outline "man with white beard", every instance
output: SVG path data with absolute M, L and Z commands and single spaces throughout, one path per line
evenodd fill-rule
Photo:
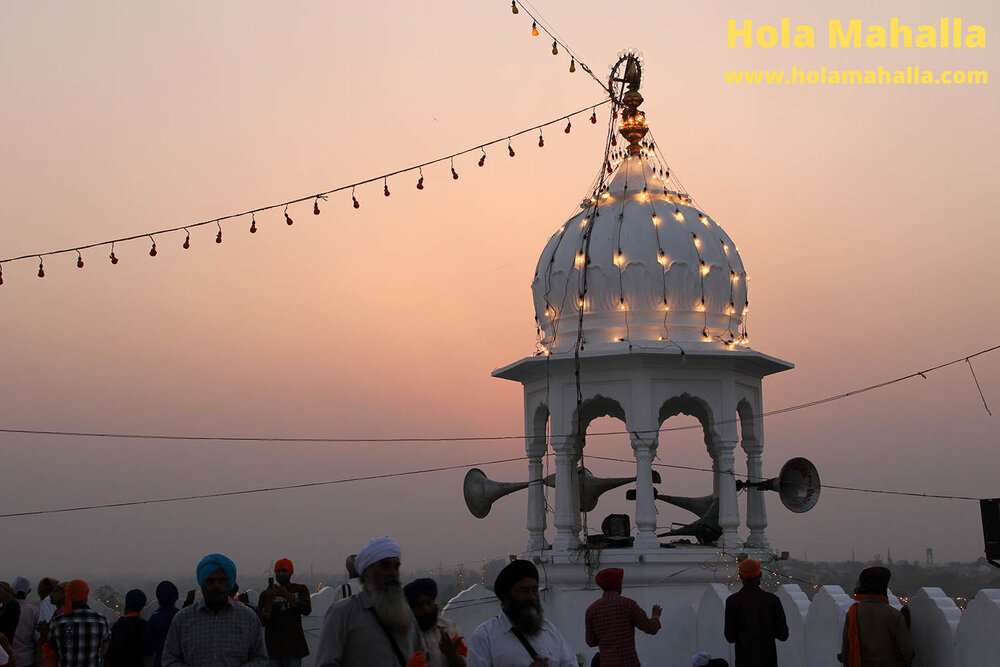
M 325 615 L 315 663 L 316 667 L 426 667 L 426 663 L 420 631 L 404 595 L 399 577 L 401 550 L 398 544 L 389 537 L 374 538 L 357 554 L 356 567 L 361 579 L 362 590 L 330 607 Z
M 501 603 L 502 613 L 476 627 L 469 643 L 467 663 L 469 667 L 578 667 L 576 657 L 556 627 L 544 618 L 538 594 L 538 571 L 534 564 L 525 560 L 514 560 L 499 573 L 494 583 L 494 592 Z

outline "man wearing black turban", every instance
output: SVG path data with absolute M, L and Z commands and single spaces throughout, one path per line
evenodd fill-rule
M 538 592 L 539 574 L 534 564 L 525 560 L 514 560 L 499 573 L 494 584 L 494 591 L 501 604 L 501 614 L 479 625 L 469 641 L 468 667 L 492 667 L 501 665 L 530 663 L 529 667 L 577 667 L 576 657 L 554 624 L 544 618 Z
M 914 655 L 911 639 L 904 617 L 900 612 L 889 605 L 888 596 L 888 584 L 892 573 L 885 567 L 875 566 L 867 568 L 860 573 L 854 597 L 857 601 L 849 609 L 845 623 L 842 640 L 842 652 L 838 657 L 847 667 L 909 667 Z

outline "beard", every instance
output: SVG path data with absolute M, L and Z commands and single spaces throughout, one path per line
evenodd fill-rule
M 411 628 L 411 612 L 403 593 L 402 587 L 398 579 L 388 579 L 381 582 L 364 580 L 364 589 L 372 598 L 374 611 L 379 620 L 387 627 L 398 632 L 405 632 Z
M 505 606 L 505 611 L 512 625 L 526 635 L 531 636 L 537 635 L 541 630 L 544 618 L 540 601 L 533 600 L 523 601 L 516 601 L 509 598 Z
M 435 627 L 439 615 L 439 611 L 436 607 L 433 611 L 427 614 L 416 616 L 417 623 L 421 631 L 428 631 Z

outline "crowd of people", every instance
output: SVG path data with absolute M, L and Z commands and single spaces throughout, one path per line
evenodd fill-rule
M 22 576 L 0 584 L 0 667 L 147 667 L 203 667 L 216 666 L 299 667 L 309 651 L 301 619 L 313 613 L 309 588 L 292 580 L 295 565 L 286 557 L 275 562 L 273 576 L 253 607 L 238 591 L 236 564 L 217 552 L 206 556 L 196 566 L 196 579 L 202 595 L 198 602 L 192 589 L 178 610 L 179 590 L 170 580 L 156 587 L 157 609 L 145 619 L 146 595 L 137 588 L 126 593 L 123 615 L 112 625 L 88 605 L 89 587 L 82 579 L 61 582 L 45 577 L 38 584 L 39 605 L 28 601 L 31 583 Z M 335 601 L 325 614 L 315 658 L 316 667 L 578 667 L 580 662 L 558 628 L 545 616 L 539 597 L 539 572 L 531 561 L 514 559 L 496 576 L 493 591 L 500 603 L 501 613 L 479 625 L 468 638 L 462 636 L 454 622 L 441 616 L 436 581 L 420 577 L 403 586 L 400 577 L 402 550 L 390 537 L 375 538 L 347 561 L 348 581 L 335 590 Z M 889 569 L 875 566 L 861 571 L 853 603 L 844 613 L 843 649 L 838 658 L 848 667 L 907 667 L 914 657 L 906 617 L 888 604 Z M 737 567 L 743 588 L 726 599 L 724 636 L 735 648 L 735 667 L 777 667 L 776 641 L 786 641 L 789 631 L 779 599 L 760 587 L 761 565 L 748 557 Z M 625 571 L 621 568 L 605 568 L 594 577 L 603 592 L 585 611 L 586 644 L 598 649 L 590 667 L 637 667 L 640 663 L 635 646 L 635 629 L 654 635 L 661 629 L 661 606 L 653 605 L 650 615 L 622 593 Z M 701 651 L 691 658 L 692 667 L 728 667 L 728 661 Z

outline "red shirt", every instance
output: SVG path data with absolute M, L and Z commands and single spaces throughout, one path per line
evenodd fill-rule
M 586 641 L 589 646 L 599 646 L 601 667 L 636 667 L 640 665 L 635 649 L 634 628 L 638 628 L 648 634 L 654 634 L 662 627 L 658 618 L 649 618 L 634 600 L 623 596 L 616 591 L 605 591 L 602 597 L 589 606 L 586 612 Z

